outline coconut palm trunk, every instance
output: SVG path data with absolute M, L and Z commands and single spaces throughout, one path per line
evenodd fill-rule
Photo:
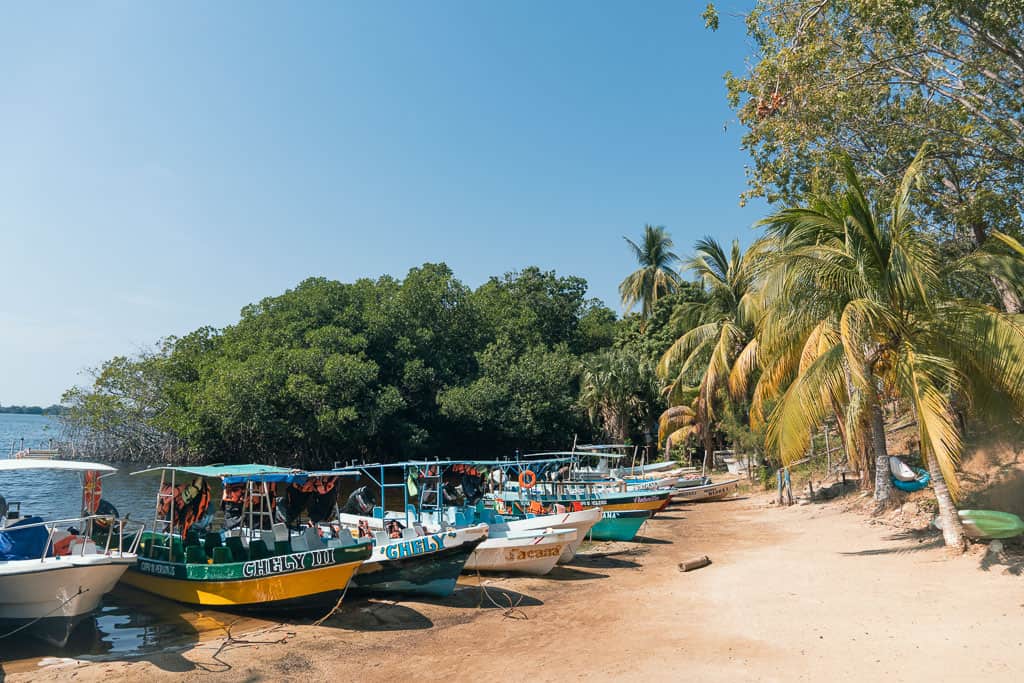
M 874 500 L 879 508 L 890 506 L 894 499 L 893 488 L 890 477 L 889 456 L 887 451 L 885 427 L 882 409 L 877 396 L 873 396 L 869 411 L 870 419 L 870 441 L 875 461 L 875 481 Z
M 944 540 L 947 547 L 961 551 L 966 550 L 966 537 L 955 505 L 939 466 L 937 459 L 930 449 L 926 449 L 925 457 L 938 506 Z

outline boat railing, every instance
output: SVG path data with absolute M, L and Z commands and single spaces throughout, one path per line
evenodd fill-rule
M 54 544 L 54 536 L 59 530 L 59 526 L 84 522 L 86 526 L 90 526 L 96 521 L 104 521 L 110 524 L 111 533 L 108 534 L 103 554 L 109 555 L 115 532 L 113 530 L 116 525 L 118 553 L 122 554 L 126 552 L 124 548 L 124 540 L 125 532 L 129 526 L 138 525 L 134 531 L 129 531 L 132 535 L 127 553 L 135 553 L 140 542 L 145 527 L 142 523 L 109 515 L 88 515 L 78 517 L 29 523 L 5 528 L 4 533 L 11 533 L 37 527 L 48 527 L 48 537 L 40 557 L 41 562 L 45 560 Z M 85 555 L 88 544 L 91 539 L 87 534 L 79 544 L 81 557 Z M 93 547 L 97 546 L 93 540 Z

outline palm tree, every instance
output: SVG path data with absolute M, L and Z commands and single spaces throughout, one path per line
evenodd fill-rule
M 674 377 L 666 390 L 670 406 L 690 405 L 706 450 L 711 450 L 713 431 L 711 426 L 715 419 L 715 405 L 719 392 L 727 387 L 734 398 L 746 394 L 748 380 L 757 366 L 757 341 L 754 336 L 755 324 L 760 314 L 761 305 L 756 284 L 756 264 L 763 247 L 759 242 L 745 252 L 741 251 L 738 241 L 734 240 L 728 255 L 720 244 L 709 236 L 696 243 L 696 255 L 685 263 L 686 267 L 698 274 L 707 294 L 704 300 L 682 304 L 677 310 L 675 323 L 689 330 L 676 340 L 663 355 L 658 365 L 658 375 L 667 380 Z M 690 401 L 683 398 L 687 387 L 696 387 L 696 396 Z
M 641 316 L 646 319 L 650 316 L 658 299 L 676 291 L 680 283 L 680 277 L 673 267 L 680 259 L 672 250 L 673 243 L 664 226 L 645 225 L 642 247 L 624 236 L 640 266 L 620 283 L 619 290 L 624 310 L 629 311 L 639 302 L 641 306 Z
M 614 443 L 625 443 L 629 436 L 630 425 L 634 417 L 644 417 L 645 408 L 650 405 L 649 396 L 655 395 L 653 370 L 641 356 L 627 349 L 613 348 L 592 355 L 583 361 L 579 402 L 595 424 L 599 424 Z
M 849 443 L 866 447 L 876 459 L 876 502 L 887 504 L 891 490 L 881 402 L 884 395 L 893 395 L 909 408 L 916 420 L 921 453 L 932 476 L 947 545 L 963 547 L 964 538 L 954 504 L 958 489 L 955 470 L 961 449 L 961 431 L 954 413 L 954 398 L 1011 406 L 1016 414 L 1024 414 L 1024 320 L 986 305 L 952 296 L 936 243 L 919 229 L 910 208 L 912 192 L 926 161 L 923 148 L 908 168 L 887 210 L 871 204 L 849 160 L 844 160 L 846 187 L 838 196 L 815 196 L 806 207 L 782 210 L 764 221 L 777 244 L 772 270 L 786 295 L 774 297 L 758 331 L 765 353 L 774 354 L 772 370 L 765 368 L 755 394 L 779 397 L 768 419 L 767 443 L 786 463 L 801 458 L 813 430 L 838 407 L 845 412 Z

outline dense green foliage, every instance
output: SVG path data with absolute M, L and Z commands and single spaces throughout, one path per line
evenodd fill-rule
M 933 146 L 933 164 L 924 179 L 928 189 L 915 200 L 923 230 L 939 234 L 947 251 L 965 252 L 981 244 L 993 229 L 1020 236 L 1024 220 L 1019 199 L 1024 188 L 1024 4 L 1018 0 L 829 0 L 759 0 L 745 19 L 753 50 L 746 73 L 725 75 L 730 100 L 747 132 L 742 143 L 752 156 L 749 195 L 789 204 L 801 201 L 808 190 L 831 191 L 843 185 L 843 171 L 837 152 L 844 154 L 861 170 L 867 192 L 885 191 L 895 185 L 916 151 L 926 142 Z
M 389 277 L 346 284 L 321 278 L 307 279 L 294 289 L 243 308 L 239 322 L 222 330 L 203 328 L 181 338 L 169 338 L 153 351 L 134 358 L 115 357 L 96 370 L 92 387 L 69 390 L 65 397 L 72 436 L 93 443 L 100 454 L 137 459 L 275 462 L 321 466 L 348 459 L 370 460 L 453 455 L 496 456 L 514 449 L 565 448 L 576 433 L 592 439 L 594 426 L 578 403 L 581 358 L 612 345 L 618 323 L 613 312 L 586 296 L 586 281 L 533 268 L 492 279 L 474 291 L 459 282 L 446 265 L 428 264 L 410 271 L 402 281 Z

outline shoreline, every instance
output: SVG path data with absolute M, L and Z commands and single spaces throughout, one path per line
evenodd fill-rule
M 671 506 L 643 528 L 644 544 L 598 544 L 547 578 L 484 576 L 484 593 L 476 576 L 464 576 L 456 595 L 444 600 L 347 600 L 342 610 L 318 628 L 307 623 L 274 625 L 231 635 L 244 641 L 287 641 L 271 644 L 225 643 L 219 636 L 182 651 L 122 660 L 25 668 L 23 661 L 4 664 L 11 682 L 45 675 L 48 680 L 94 681 L 124 678 L 158 681 L 203 675 L 218 680 L 299 680 L 330 675 L 367 682 L 434 674 L 451 681 L 517 676 L 538 680 L 679 680 L 683 675 L 701 681 L 814 680 L 826 671 L 837 680 L 1016 680 L 1024 658 L 1024 619 L 1018 599 L 1024 560 L 973 553 L 951 558 L 941 546 L 941 535 L 928 529 L 895 529 L 882 523 L 866 524 L 863 515 L 849 511 L 851 498 L 783 509 L 769 504 L 770 495 L 756 494 L 720 502 Z M 710 556 L 712 565 L 685 574 L 677 563 L 702 555 Z

